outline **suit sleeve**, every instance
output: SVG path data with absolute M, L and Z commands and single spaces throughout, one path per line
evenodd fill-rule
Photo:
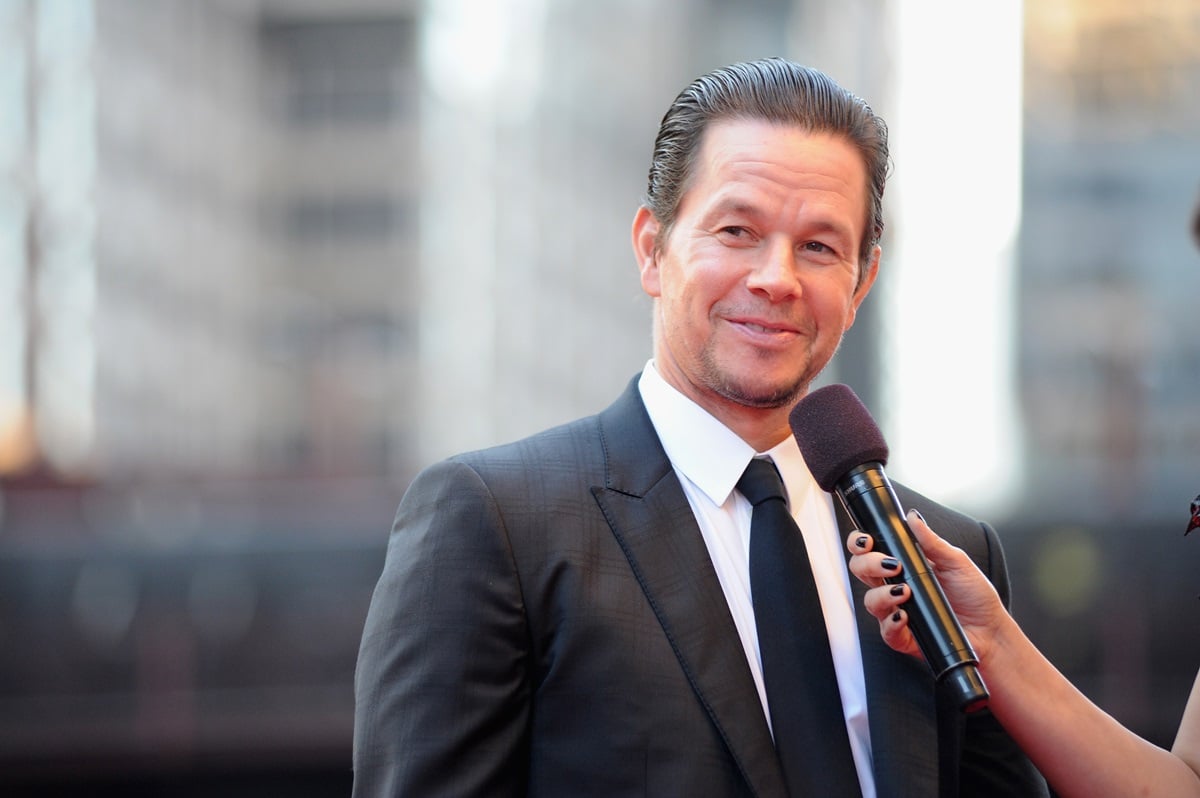
M 1042 776 L 990 712 L 983 711 L 966 716 L 959 777 L 959 794 L 982 797 L 1021 796 L 1049 796 L 1049 790 Z M 1006 607 L 1010 607 L 1011 587 L 1002 547 L 995 531 L 988 524 L 980 524 L 983 534 L 976 538 L 977 544 L 967 550 L 995 586 Z
M 354 798 L 393 796 L 503 796 L 524 794 L 527 780 L 529 735 L 528 633 L 517 572 L 500 510 L 478 474 L 464 464 L 448 461 L 429 468 L 416 478 L 401 502 L 389 540 L 383 572 L 375 590 L 365 624 L 355 677 Z

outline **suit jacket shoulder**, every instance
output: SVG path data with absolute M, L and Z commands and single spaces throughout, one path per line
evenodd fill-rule
M 425 794 L 614 796 L 619 795 L 782 796 L 782 778 L 737 632 L 691 510 L 633 385 L 604 412 L 511 443 L 450 458 L 418 474 L 401 502 L 363 636 L 356 682 L 355 795 Z
M 897 496 L 905 509 L 917 509 L 933 529 L 950 542 L 965 551 L 995 586 L 1006 607 L 1010 606 L 1011 587 L 1002 545 L 996 531 L 991 525 L 938 503 L 902 484 L 895 484 Z
M 636 376 L 616 401 L 602 412 L 554 427 L 517 441 L 455 456 L 450 461 L 463 463 L 485 475 L 489 485 L 507 487 L 522 495 L 521 489 L 530 487 L 527 482 L 510 483 L 528 474 L 530 479 L 550 480 L 550 487 L 569 492 L 580 485 L 598 485 L 632 495 L 643 495 L 664 480 L 673 478 L 673 470 L 638 393 Z

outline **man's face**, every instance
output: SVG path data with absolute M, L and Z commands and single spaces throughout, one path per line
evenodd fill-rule
M 861 155 L 842 137 L 754 120 L 730 120 L 713 123 L 705 134 L 674 225 L 656 253 L 653 243 L 661 225 L 644 207 L 634 221 L 634 240 L 644 290 L 655 299 L 656 365 L 668 382 L 721 419 L 721 408 L 790 408 L 830 360 L 875 278 L 880 252 L 876 246 L 861 280 L 859 258 L 867 211 L 867 180 Z

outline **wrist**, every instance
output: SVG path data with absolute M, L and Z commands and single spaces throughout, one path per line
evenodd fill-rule
M 992 614 L 985 631 L 978 636 L 975 648 L 982 669 L 994 669 L 998 667 L 1005 667 L 1004 663 L 1009 661 L 1023 650 L 1021 641 L 1025 640 L 1025 635 L 1011 615 L 1000 605 Z

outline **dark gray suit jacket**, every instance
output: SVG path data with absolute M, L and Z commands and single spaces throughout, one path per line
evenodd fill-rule
M 782 776 L 743 648 L 692 511 L 641 402 L 635 382 L 603 413 L 504 446 L 451 458 L 420 473 L 401 502 L 363 635 L 356 677 L 354 796 L 372 796 L 770 796 L 786 796 Z M 965 718 L 939 705 L 927 665 L 887 649 L 856 588 L 876 779 L 880 796 L 1046 796 L 1042 778 L 987 712 Z M 969 552 L 1008 600 L 1009 583 L 999 543 L 992 529 L 898 488 L 904 506 L 918 508 L 936 531 Z

